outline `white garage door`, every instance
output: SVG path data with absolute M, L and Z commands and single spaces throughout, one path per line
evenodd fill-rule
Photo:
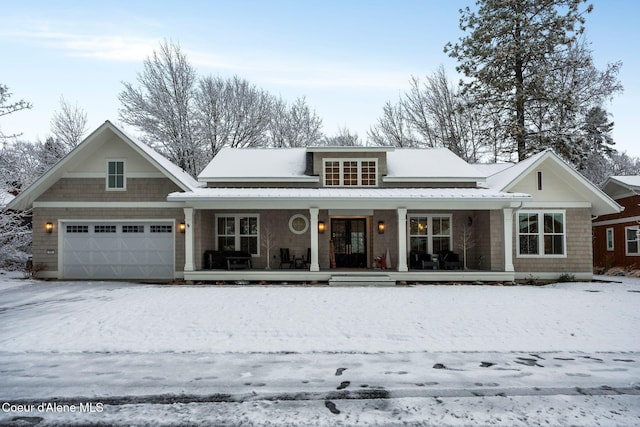
M 110 222 L 68 222 L 62 224 L 63 240 L 62 256 L 63 262 L 63 277 L 71 279 L 172 279 L 174 272 L 174 231 L 172 222 Z

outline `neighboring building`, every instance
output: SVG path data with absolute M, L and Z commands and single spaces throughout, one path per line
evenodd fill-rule
M 608 269 L 615 266 L 640 268 L 640 176 L 610 176 L 602 186 L 603 191 L 623 207 L 624 211 L 612 214 L 597 216 L 593 221 L 594 266 Z
M 389 147 L 318 147 L 283 149 L 223 149 L 195 180 L 149 148 L 127 136 L 108 121 L 10 204 L 15 210 L 33 208 L 34 262 L 46 266 L 41 277 L 73 279 L 111 279 L 213 281 L 314 281 L 334 283 L 393 283 L 397 281 L 509 281 L 530 277 L 553 278 L 570 273 L 579 278 L 592 278 L 591 217 L 620 212 L 620 206 L 550 151 L 544 151 L 518 164 L 469 165 L 446 149 L 396 149 Z M 292 259 L 282 259 L 280 249 L 286 249 Z

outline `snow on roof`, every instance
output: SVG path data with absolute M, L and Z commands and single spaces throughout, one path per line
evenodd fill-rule
M 310 179 L 317 180 L 317 177 L 310 177 L 305 175 L 306 163 L 306 148 L 258 149 L 245 148 L 241 149 L 235 148 L 225 148 L 220 151 L 198 176 L 199 181 L 235 181 L 240 180 L 244 181 L 267 180 L 289 180 Z
M 610 180 L 614 180 L 625 185 L 626 186 L 637 189 L 640 189 L 640 175 L 633 175 L 629 176 L 613 176 L 609 177 Z
M 551 150 L 545 150 L 522 161 L 505 168 L 487 177 L 487 182 L 490 187 L 500 190 L 504 190 L 506 188 L 515 180 L 522 175 L 522 173 Z
M 488 177 L 500 172 L 514 165 L 514 163 L 509 162 L 505 163 L 475 163 L 471 165 L 478 170 L 484 177 Z
M 457 156 L 449 150 L 444 148 L 437 148 L 433 149 L 397 149 L 387 153 L 387 167 L 388 173 L 385 179 L 391 181 L 395 179 L 409 178 L 408 179 L 432 178 L 462 180 L 476 180 L 482 177 L 479 171 Z

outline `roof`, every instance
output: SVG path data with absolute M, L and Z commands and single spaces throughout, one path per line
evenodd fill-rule
M 584 189 L 589 201 L 592 206 L 592 214 L 597 215 L 601 215 L 621 212 L 623 208 L 610 197 L 582 175 L 550 149 L 546 149 L 524 160 L 502 170 L 487 177 L 487 183 L 490 188 L 499 191 L 510 191 L 523 179 L 538 168 L 544 161 L 550 161 L 571 177 Z
M 243 181 L 247 182 L 280 181 L 309 181 L 318 182 L 318 177 L 305 176 L 307 150 L 303 148 L 281 148 L 277 149 L 259 148 L 223 148 L 211 161 L 198 176 L 199 182 L 226 182 Z
M 508 206 L 512 203 L 518 203 L 530 200 L 531 196 L 527 194 L 502 192 L 489 189 L 477 188 L 329 188 L 325 187 L 315 188 L 264 188 L 217 188 L 199 188 L 191 192 L 178 192 L 168 195 L 168 201 L 188 201 L 193 203 L 214 201 L 219 205 L 229 201 L 235 206 L 240 206 L 242 202 L 247 202 L 246 206 L 255 208 L 259 204 L 265 204 L 274 203 L 281 206 L 284 201 L 291 208 L 307 204 L 311 206 L 319 201 L 323 201 L 323 206 L 347 206 L 351 208 L 380 207 L 385 201 L 397 206 L 399 202 L 409 207 L 413 202 L 423 204 L 428 201 L 437 202 L 439 206 L 448 203 L 457 203 L 461 204 L 472 203 L 477 207 L 481 202 L 493 207 L 502 206 Z
M 65 175 L 68 169 L 82 160 L 83 156 L 91 155 L 92 147 L 105 141 L 114 134 L 127 144 L 148 161 L 184 191 L 192 191 L 201 185 L 184 171 L 147 145 L 127 135 L 117 127 L 107 120 L 64 157 L 9 203 L 8 207 L 12 209 L 23 210 L 29 209 L 32 205 L 34 200 L 44 193 L 48 188 Z
M 484 181 L 484 176 L 475 168 L 446 148 L 434 148 L 430 149 L 397 149 L 387 153 L 387 175 L 383 180 L 388 182 L 399 181 L 451 181 Z
M 505 163 L 475 163 L 471 165 L 478 170 L 484 177 L 488 177 L 500 172 L 514 165 L 514 163 L 509 162 Z
M 637 195 L 640 190 L 640 175 L 632 175 L 628 176 L 611 176 L 605 180 L 601 187 L 603 191 L 615 199 L 617 199 Z
M 319 177 L 305 175 L 307 164 L 306 153 L 311 152 L 349 152 L 356 156 L 360 153 L 371 152 L 387 152 L 387 174 L 383 179 L 388 182 L 407 181 L 473 182 L 484 181 L 484 175 L 446 148 L 424 149 L 401 149 L 390 147 L 310 147 L 308 148 L 259 148 L 251 149 L 223 148 L 197 177 L 200 182 L 283 182 L 290 181 L 317 182 Z

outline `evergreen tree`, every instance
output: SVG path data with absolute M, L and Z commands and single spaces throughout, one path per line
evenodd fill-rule
M 584 32 L 585 14 L 591 12 L 593 6 L 582 7 L 586 0 L 477 0 L 478 10 L 474 12 L 468 7 L 461 11 L 460 28 L 467 33 L 457 44 L 447 43 L 444 51 L 459 62 L 457 69 L 469 79 L 461 83 L 465 91 L 472 94 L 473 103 L 484 105 L 492 116 L 499 117 L 494 133 L 512 142 L 520 160 L 524 159 L 533 151 L 558 140 L 567 128 L 567 122 L 574 124 L 581 105 L 576 105 L 576 88 L 569 83 L 584 78 L 586 72 L 593 69 L 589 52 L 582 51 L 580 55 L 575 54 L 579 35 Z M 559 109 L 552 118 L 547 113 L 550 106 Z M 571 138 L 564 138 L 565 145 L 571 145 Z

